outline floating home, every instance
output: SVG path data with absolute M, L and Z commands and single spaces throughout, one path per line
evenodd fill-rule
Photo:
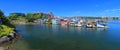
M 76 24 L 74 25 L 78 27 L 80 26 L 83 26 L 83 21 L 81 20 L 77 20 Z
M 80 19 L 74 19 L 70 20 L 70 25 L 73 26 L 80 27 L 78 26 L 83 26 L 84 24 L 84 20 Z
M 70 25 L 70 24 L 69 20 L 65 19 L 61 19 L 60 22 L 61 25 Z

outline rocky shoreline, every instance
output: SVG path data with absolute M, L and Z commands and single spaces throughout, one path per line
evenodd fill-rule
M 17 32 L 13 32 L 15 33 L 10 33 L 9 35 L 1 37 L 0 40 L 0 50 L 9 50 L 10 43 L 11 45 L 13 43 L 20 37 Z

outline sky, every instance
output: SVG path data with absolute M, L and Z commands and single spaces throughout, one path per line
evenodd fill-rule
M 51 11 L 52 11 L 55 16 L 116 16 L 116 17 L 120 16 L 120 0 L 0 0 L 0 8 L 5 14 L 7 17 L 10 13 L 17 12 L 25 13 L 38 12 L 43 12 L 47 13 Z

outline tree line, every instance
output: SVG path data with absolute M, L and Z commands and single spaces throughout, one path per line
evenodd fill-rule
M 22 13 L 11 13 L 8 17 L 9 20 L 10 18 L 10 21 L 13 20 L 21 21 L 34 22 L 34 20 L 39 19 L 44 19 L 48 17 L 46 16 L 51 16 L 52 13 L 50 12 L 49 14 L 45 13 L 26 13 L 28 14 Z

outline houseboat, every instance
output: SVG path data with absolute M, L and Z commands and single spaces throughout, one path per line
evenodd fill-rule
M 84 25 L 84 21 L 82 20 L 77 20 L 77 24 L 76 22 L 75 26 L 80 27 L 78 26 L 83 26 Z
M 70 25 L 70 24 L 69 20 L 65 19 L 61 19 L 60 22 L 61 25 L 68 25 L 66 26 Z
M 70 26 L 75 26 L 75 25 L 77 21 L 75 19 L 71 19 L 70 22 Z
M 33 22 L 43 24 L 44 23 L 44 19 L 38 19 Z
M 82 19 L 73 19 L 71 20 L 70 21 L 70 26 L 79 27 L 84 25 L 84 20 Z

